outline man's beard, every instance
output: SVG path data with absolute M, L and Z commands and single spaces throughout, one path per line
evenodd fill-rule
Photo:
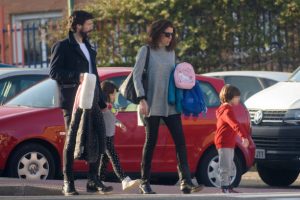
M 92 32 L 91 31 L 83 32 L 85 31 L 80 31 L 80 34 L 83 39 L 87 39 L 88 37 L 88 33 Z

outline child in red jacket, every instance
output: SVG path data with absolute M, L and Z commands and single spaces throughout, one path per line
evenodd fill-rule
M 219 168 L 221 187 L 223 193 L 236 193 L 231 185 L 231 180 L 230 175 L 232 174 L 234 154 L 234 151 L 236 143 L 235 137 L 236 135 L 240 136 L 242 140 L 242 144 L 247 148 L 249 144 L 246 134 L 241 127 L 239 123 L 236 119 L 233 110 L 232 105 L 238 105 L 240 101 L 240 91 L 236 87 L 226 84 L 222 89 L 219 96 L 222 103 L 216 112 L 217 120 L 217 128 L 215 136 L 215 144 L 218 151 L 219 157 Z

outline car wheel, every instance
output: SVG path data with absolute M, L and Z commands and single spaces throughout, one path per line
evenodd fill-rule
M 9 176 L 13 177 L 17 177 L 23 179 L 32 180 L 36 180 L 53 179 L 55 175 L 55 165 L 53 157 L 51 153 L 44 146 L 34 143 L 29 143 L 21 146 L 16 150 L 10 158 L 8 168 Z
M 204 184 L 205 186 L 212 187 L 220 187 L 219 165 L 219 157 L 217 152 L 216 149 L 211 149 L 203 155 L 203 156 L 197 170 L 196 175 L 197 182 L 200 184 Z M 238 186 L 241 180 L 242 172 L 241 165 L 239 159 L 235 155 L 234 161 L 233 172 L 231 176 L 231 184 L 236 187 Z
M 265 183 L 271 186 L 288 186 L 292 184 L 297 178 L 299 174 L 299 172 L 300 171 L 296 170 L 278 169 L 270 168 L 262 164 L 258 163 L 257 164 L 257 170 L 260 177 Z

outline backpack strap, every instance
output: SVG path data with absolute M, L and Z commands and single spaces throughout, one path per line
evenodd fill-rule
M 146 59 L 142 75 L 142 79 L 143 85 L 145 91 L 145 95 L 146 97 L 147 89 L 147 81 L 148 77 L 147 73 L 149 65 L 150 49 L 149 45 L 145 46 L 147 47 L 147 50 Z
M 147 47 L 147 52 L 146 59 L 144 67 L 144 71 L 142 72 L 146 74 L 149 66 L 149 61 L 150 53 L 150 49 L 149 45 L 145 46 Z

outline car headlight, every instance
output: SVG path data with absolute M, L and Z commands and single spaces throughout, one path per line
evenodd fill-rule
M 288 110 L 283 120 L 286 123 L 296 125 L 300 125 L 300 109 L 290 109 L 292 110 Z

